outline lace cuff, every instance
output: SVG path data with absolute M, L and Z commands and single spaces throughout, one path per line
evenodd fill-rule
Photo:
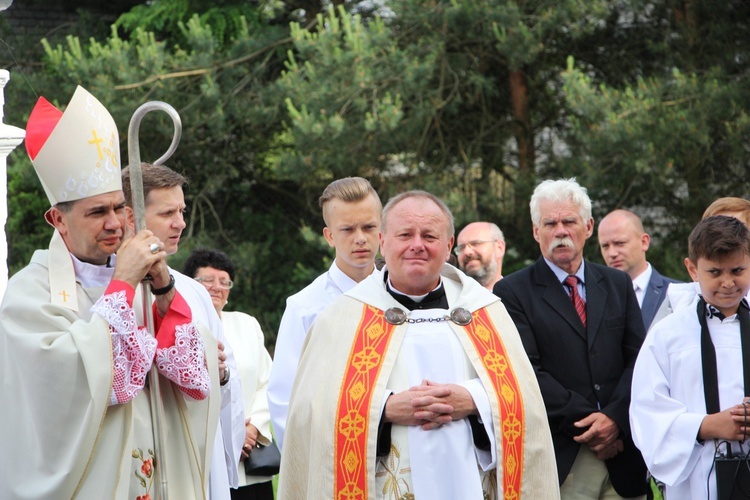
M 105 294 L 98 300 L 92 308 L 92 312 L 101 316 L 109 325 L 112 347 L 112 368 L 113 377 L 109 405 L 124 404 L 133 399 L 144 386 L 147 374 L 153 360 L 157 342 L 148 332 L 145 328 L 137 326 L 135 314 L 125 290 Z
M 174 345 L 167 347 L 159 347 L 156 352 L 156 362 L 159 372 L 177 385 L 182 392 L 196 400 L 206 399 L 210 392 L 210 379 L 205 361 L 205 351 L 203 339 L 192 323 L 175 326 L 175 340 Z

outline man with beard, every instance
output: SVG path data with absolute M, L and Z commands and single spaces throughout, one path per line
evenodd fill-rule
M 458 264 L 459 268 L 471 277 L 475 279 L 486 288 L 491 291 L 496 283 L 502 279 L 502 265 L 506 247 L 503 233 L 496 224 L 488 222 L 474 222 L 467 225 L 458 235 L 456 249 Z
M 530 204 L 534 238 L 539 243 L 542 256 L 532 265 L 506 277 L 495 286 L 494 291 L 501 299 L 514 321 L 535 371 L 545 403 L 554 444 L 562 499 L 596 499 L 644 496 L 646 492 L 646 467 L 632 440 L 629 423 L 630 390 L 634 364 L 646 332 L 630 278 L 627 273 L 583 260 L 584 243 L 593 233 L 594 221 L 591 215 L 591 202 L 585 190 L 573 179 L 542 182 L 534 191 Z

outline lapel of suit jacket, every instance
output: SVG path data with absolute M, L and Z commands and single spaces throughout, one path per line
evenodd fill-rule
M 600 327 L 604 315 L 604 311 L 607 301 L 607 290 L 602 282 L 604 277 L 592 263 L 586 264 L 584 273 L 586 290 L 586 304 L 588 335 L 588 344 L 591 346 Z
M 647 287 L 644 293 L 644 297 L 641 309 L 643 321 L 646 329 L 648 329 L 661 302 L 660 298 L 664 292 L 664 281 L 661 275 L 652 267 L 652 273 Z
M 562 284 L 558 280 L 554 273 L 549 267 L 542 257 L 535 262 L 536 274 L 536 284 L 541 294 L 544 301 L 558 314 L 566 321 L 581 338 L 586 339 L 586 332 L 581 321 L 569 296 L 565 291 Z

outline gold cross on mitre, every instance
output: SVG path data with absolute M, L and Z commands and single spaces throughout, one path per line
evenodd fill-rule
M 104 156 L 101 147 L 101 143 L 103 143 L 103 139 L 98 137 L 96 131 L 97 130 L 92 130 L 92 134 L 93 138 L 87 142 L 90 144 L 94 144 L 96 146 L 99 159 L 99 160 L 103 159 Z

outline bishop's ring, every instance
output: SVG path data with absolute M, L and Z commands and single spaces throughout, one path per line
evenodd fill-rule
M 160 245 L 156 243 L 152 243 L 149 247 L 150 251 L 152 254 L 156 254 L 160 249 Z

